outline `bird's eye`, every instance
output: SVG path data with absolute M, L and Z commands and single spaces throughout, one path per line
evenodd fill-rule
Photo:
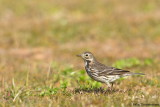
M 88 54 L 84 55 L 87 56 L 88 56 Z

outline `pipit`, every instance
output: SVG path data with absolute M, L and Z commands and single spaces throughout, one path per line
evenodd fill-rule
M 79 55 L 76 56 L 83 58 L 82 59 L 84 60 L 85 64 L 85 69 L 88 75 L 93 79 L 99 82 L 107 84 L 109 89 L 112 90 L 113 84 L 114 81 L 122 77 L 124 77 L 134 75 L 145 75 L 142 73 L 134 73 L 127 70 L 124 70 L 113 67 L 107 66 L 97 61 L 93 54 L 90 52 L 85 52 Z

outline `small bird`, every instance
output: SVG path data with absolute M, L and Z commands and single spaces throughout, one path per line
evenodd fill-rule
M 83 58 L 82 59 L 84 60 L 85 64 L 85 69 L 88 75 L 93 79 L 99 82 L 107 84 L 109 89 L 112 90 L 113 84 L 114 81 L 122 77 L 124 77 L 134 75 L 145 75 L 142 73 L 133 73 L 129 71 L 120 69 L 113 67 L 107 66 L 97 61 L 93 54 L 90 52 L 85 52 L 79 55 L 76 56 Z

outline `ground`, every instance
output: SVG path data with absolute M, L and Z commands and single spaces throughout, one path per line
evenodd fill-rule
M 108 106 L 108 107 L 115 106 L 136 106 L 140 105 L 149 106 L 158 106 L 160 103 L 160 24 L 160 0 L 119 0 L 60 0 L 62 1 L 56 0 L 34 0 L 30 1 L 26 0 L 16 0 L 12 1 L 8 0 L 0 0 L 0 81 L 0 106 L 25 106 L 60 106 L 75 107 L 97 106 L 101 107 Z M 99 83 L 89 78 L 84 69 L 84 62 L 75 55 L 85 51 L 91 51 L 99 61 L 107 65 L 145 74 L 145 76 L 133 76 L 125 79 L 121 79 L 115 82 L 113 91 L 107 90 L 107 85 Z

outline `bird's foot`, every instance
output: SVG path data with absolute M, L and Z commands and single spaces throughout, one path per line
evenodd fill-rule
M 112 87 L 108 87 L 106 91 L 108 92 L 112 92 L 113 90 L 113 88 Z

